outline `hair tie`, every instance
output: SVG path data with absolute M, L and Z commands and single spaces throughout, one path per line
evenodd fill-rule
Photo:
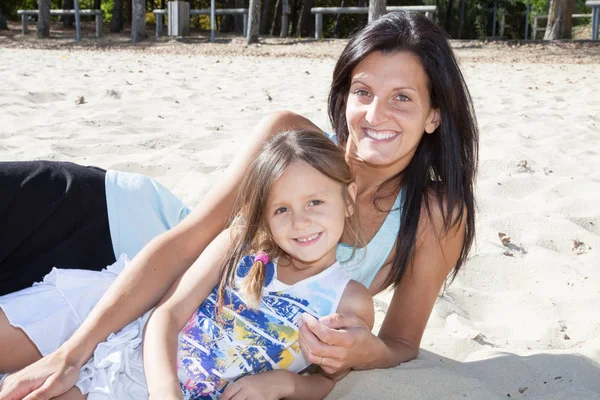
M 256 254 L 254 258 L 254 262 L 261 261 L 262 261 L 263 265 L 265 265 L 268 263 L 269 259 L 269 257 L 267 253 L 261 251 Z

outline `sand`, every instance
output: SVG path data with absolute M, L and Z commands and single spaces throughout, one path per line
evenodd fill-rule
M 462 272 L 439 297 L 424 334 L 418 359 L 393 369 L 351 373 L 329 396 L 333 399 L 515 399 L 600 399 L 600 144 L 600 48 L 587 43 L 532 46 L 458 43 L 454 44 L 475 103 L 481 134 L 476 244 Z M 0 160 L 62 160 L 146 174 L 154 177 L 192 206 L 204 195 L 251 133 L 251 127 L 267 112 L 288 109 L 301 113 L 328 130 L 326 102 L 333 65 L 345 42 L 268 42 L 249 48 L 240 41 L 215 44 L 155 41 L 136 47 L 107 42 L 98 49 L 90 40 L 79 46 L 70 41 L 20 42 L 10 36 L 0 38 Z M 380 325 L 391 293 L 376 296 L 377 320 Z

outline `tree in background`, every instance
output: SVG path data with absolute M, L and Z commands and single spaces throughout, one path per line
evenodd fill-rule
M 46 38 L 50 37 L 50 16 L 51 0 L 39 0 L 38 9 L 39 12 L 37 24 L 37 38 Z
M 114 6 L 112 15 L 112 19 L 110 25 L 110 33 L 117 33 L 122 31 L 124 23 L 123 12 L 123 4 L 124 6 L 123 0 L 114 0 Z
M 247 40 L 247 44 L 257 43 L 258 41 L 259 30 L 260 20 L 260 0 L 250 0 L 249 5 L 248 31 Z
M 146 29 L 146 4 L 145 0 L 133 0 L 132 5 L 132 16 L 130 17 L 132 22 L 131 27 L 131 34 L 132 42 L 136 43 L 144 39 L 146 36 L 145 27 Z
M 572 35 L 572 16 L 574 8 L 574 0 L 550 0 L 548 12 L 548 17 L 544 40 L 567 39 L 571 39 Z
M 6 20 L 2 11 L 2 9 L 0 6 L 0 30 L 7 30 L 8 28 Z
M 368 21 L 369 23 L 379 18 L 386 13 L 387 0 L 369 0 L 369 4 Z

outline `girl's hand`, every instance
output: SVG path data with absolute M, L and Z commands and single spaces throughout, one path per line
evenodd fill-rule
M 352 368 L 369 361 L 372 353 L 369 346 L 374 336 L 366 323 L 356 316 L 339 314 L 336 313 L 323 317 L 318 320 L 309 314 L 302 314 L 302 324 L 300 328 L 300 344 L 305 359 L 310 363 L 319 365 L 327 374 L 333 375 L 345 369 Z
M 62 351 L 58 350 L 16 373 L 9 375 L 5 380 L 0 388 L 0 400 L 45 400 L 57 397 L 66 392 L 74 386 L 79 376 L 80 366 L 73 362 Z
M 294 390 L 293 383 L 290 379 L 289 371 L 281 370 L 277 370 L 246 376 L 227 386 L 220 399 L 225 400 L 277 400 L 292 395 Z

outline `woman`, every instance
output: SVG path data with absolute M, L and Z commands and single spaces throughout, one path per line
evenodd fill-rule
M 466 258 L 474 236 L 474 207 L 473 184 L 476 167 L 478 134 L 470 96 L 444 33 L 425 17 L 417 14 L 399 13 L 387 15 L 366 27 L 350 40 L 335 66 L 329 101 L 329 115 L 337 135 L 333 137 L 344 149 L 358 188 L 359 219 L 368 244 L 357 265 L 348 266 L 346 272 L 366 285 L 373 295 L 391 285 L 395 290 L 378 337 L 352 316 L 334 314 L 319 321 L 307 318 L 301 330 L 302 345 L 307 361 L 321 365 L 326 372 L 333 372 L 346 368 L 362 369 L 390 367 L 415 358 L 425 326 L 442 285 L 451 273 L 456 274 Z M 226 178 L 217 183 L 193 212 L 174 228 L 152 240 L 135 258 L 128 269 L 123 272 L 72 337 L 53 353 L 6 380 L 0 399 L 22 398 L 24 394 L 34 392 L 34 398 L 51 398 L 69 389 L 76 382 L 79 369 L 89 358 L 96 344 L 153 306 L 177 277 L 185 271 L 209 243 L 225 226 L 241 176 L 262 142 L 278 132 L 293 128 L 317 129 L 310 121 L 288 112 L 268 116 L 260 123 L 250 145 L 239 155 L 226 172 Z M 36 348 L 24 337 L 21 345 Z M 345 251 L 341 244 L 337 252 Z

